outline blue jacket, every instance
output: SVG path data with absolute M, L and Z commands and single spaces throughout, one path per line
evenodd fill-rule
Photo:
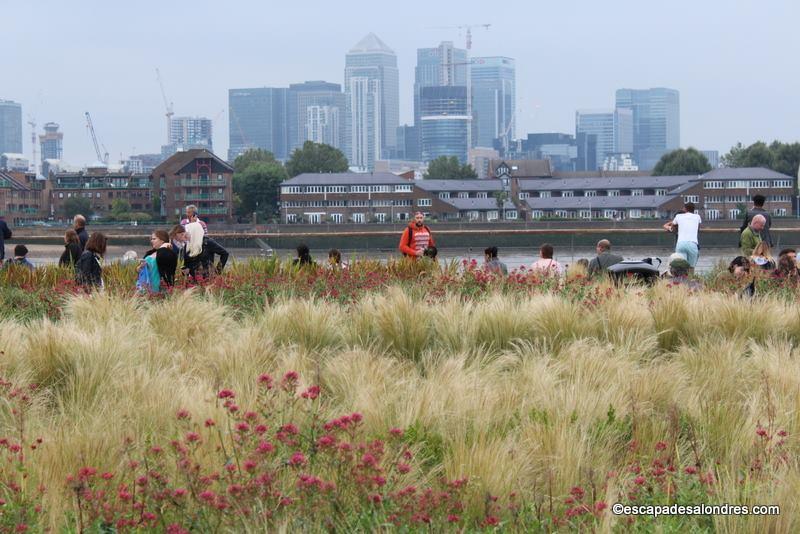
M 12 238 L 12 233 L 5 221 L 0 220 L 0 262 L 5 258 L 5 253 L 4 244 L 5 240 Z

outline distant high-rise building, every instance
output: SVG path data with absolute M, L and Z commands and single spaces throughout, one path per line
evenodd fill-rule
M 473 137 L 472 142 L 474 146 L 485 147 L 494 147 L 494 139 L 501 139 L 501 144 L 507 148 L 510 140 L 515 138 L 515 106 L 516 92 L 514 59 L 503 57 L 477 57 L 470 60 L 471 66 L 470 73 L 471 85 Z
M 719 158 L 719 151 L 715 150 L 703 150 L 699 152 L 701 152 L 707 159 L 712 168 L 713 169 L 718 168 L 720 163 Z
M 395 153 L 395 158 L 408 161 L 421 161 L 419 128 L 417 126 L 401 125 L 397 131 L 397 147 Z
M 185 151 L 191 149 L 203 149 L 212 150 L 212 123 L 211 119 L 200 117 L 173 117 L 170 122 L 170 144 L 162 146 L 162 156 L 166 158 L 179 151 Z
M 302 146 L 305 141 L 323 142 L 337 148 L 342 148 L 344 144 L 344 118 L 346 110 L 345 97 L 341 85 L 322 81 L 309 81 L 302 83 L 289 85 L 287 106 L 288 154 Z M 318 141 L 324 137 L 325 141 Z
M 633 152 L 641 170 L 652 170 L 663 154 L 680 147 L 680 122 L 679 91 L 662 87 L 641 90 L 629 89 L 620 89 L 616 91 L 616 109 L 627 109 L 633 111 Z
M 576 138 L 577 151 L 576 166 L 575 171 L 596 171 L 598 168 L 598 163 L 596 158 L 597 154 L 597 134 L 577 133 Z
M 396 53 L 371 32 L 352 48 L 346 56 L 344 79 L 346 114 L 345 152 L 348 156 L 350 167 L 371 171 L 374 165 L 374 161 L 392 153 L 397 143 L 396 137 L 399 124 L 399 76 Z
M 417 64 L 415 68 L 414 99 L 414 114 L 415 126 L 420 127 L 421 107 L 420 96 L 422 87 L 441 86 L 466 86 L 468 82 L 468 50 L 454 47 L 453 42 L 444 41 L 436 48 L 421 48 L 417 50 Z
M 238 156 L 250 149 L 262 149 L 273 153 L 278 160 L 285 160 L 288 156 L 287 110 L 288 88 L 268 88 L 229 89 L 229 142 L 228 161 L 232 162 Z M 305 125 L 305 114 L 302 120 Z
M 576 112 L 576 138 L 581 134 L 596 135 L 596 143 L 595 164 L 600 165 L 604 161 L 607 154 L 629 153 L 633 152 L 633 111 L 623 108 L 614 110 L 580 110 Z
M 39 140 L 41 151 L 41 161 L 43 162 L 48 159 L 55 160 L 61 160 L 63 156 L 63 133 L 58 131 L 59 127 L 58 123 L 49 122 L 44 125 L 45 134 L 39 136 Z
M 527 139 L 523 141 L 525 151 L 527 159 L 545 159 L 550 161 L 551 168 L 558 171 L 567 172 L 578 170 L 577 162 L 579 153 L 577 140 L 573 135 L 561 133 L 551 133 L 532 133 L 528 134 Z
M 420 94 L 422 157 L 422 161 L 428 162 L 441 156 L 456 156 L 462 164 L 467 162 L 469 146 L 469 136 L 471 125 L 471 118 L 469 114 L 468 93 L 466 86 L 433 86 L 431 87 L 422 87 Z
M 20 104 L 12 101 L 4 100 L 0 100 L 0 154 L 7 153 L 21 154 L 23 149 L 22 140 L 22 110 Z

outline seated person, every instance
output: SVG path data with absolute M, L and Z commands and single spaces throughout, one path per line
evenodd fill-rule
M 17 244 L 14 249 L 14 258 L 8 259 L 5 264 L 6 266 L 13 265 L 19 265 L 25 267 L 32 271 L 36 268 L 27 258 L 28 250 L 26 246 L 22 244 Z

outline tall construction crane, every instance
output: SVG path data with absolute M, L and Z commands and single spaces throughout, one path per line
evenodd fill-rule
M 107 150 L 102 154 L 100 149 L 100 145 L 98 142 L 89 111 L 85 112 L 85 116 L 87 120 L 87 128 L 90 132 L 91 136 L 98 160 L 108 166 L 109 154 Z M 104 150 L 106 148 L 103 146 Z
M 167 120 L 167 144 L 171 144 L 171 119 L 174 114 L 173 107 L 173 103 L 168 100 L 165 91 L 163 81 L 158 68 L 156 68 L 157 79 L 159 84 L 166 111 L 165 115 Z
M 484 27 L 487 31 L 491 25 L 490 23 L 488 24 L 468 24 L 452 26 L 435 27 L 431 29 L 457 29 L 460 31 L 466 29 L 466 49 L 471 51 L 472 41 L 472 28 Z

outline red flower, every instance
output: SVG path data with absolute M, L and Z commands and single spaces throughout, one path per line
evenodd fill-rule
M 258 381 L 259 384 L 268 389 L 271 389 L 273 386 L 273 380 L 271 376 L 267 374 L 263 374 L 259 376 Z
M 635 484 L 640 486 L 645 484 L 646 480 L 643 476 L 640 475 L 635 478 L 634 481 Z
M 109 480 L 113 478 L 113 473 L 108 472 L 104 472 L 101 476 L 101 478 L 105 480 Z
M 300 396 L 305 399 L 313 400 L 317 399 L 320 393 L 320 386 L 314 385 L 306 389 Z
M 223 399 L 230 398 L 234 398 L 235 396 L 234 392 L 225 388 L 218 393 L 218 398 Z
M 176 415 L 177 419 L 181 420 L 186 419 L 190 419 L 190 413 L 185 409 L 181 409 L 177 411 Z
M 191 432 L 186 432 L 185 439 L 188 442 L 199 442 L 200 440 L 200 436 L 198 433 L 189 431 Z
M 296 452 L 290 457 L 289 464 L 296 467 L 301 466 L 306 464 L 306 459 L 304 455 L 300 452 Z
M 204 422 L 206 428 L 210 427 L 215 426 L 215 424 L 214 420 L 209 418 Z
M 698 470 L 697 467 L 693 466 L 689 466 L 685 468 L 685 473 L 691 475 L 697 474 Z
M 656 443 L 655 448 L 656 451 L 661 451 L 666 449 L 668 447 L 667 446 L 666 442 L 662 441 L 660 441 Z
M 399 473 L 404 474 L 410 472 L 411 468 L 408 464 L 404 463 L 398 463 L 397 465 L 397 469 Z
M 392 437 L 394 437 L 399 438 L 403 436 L 404 432 L 402 429 L 398 428 L 391 428 L 389 432 Z
M 497 526 L 499 523 L 499 518 L 493 515 L 487 515 L 482 523 L 483 526 Z

